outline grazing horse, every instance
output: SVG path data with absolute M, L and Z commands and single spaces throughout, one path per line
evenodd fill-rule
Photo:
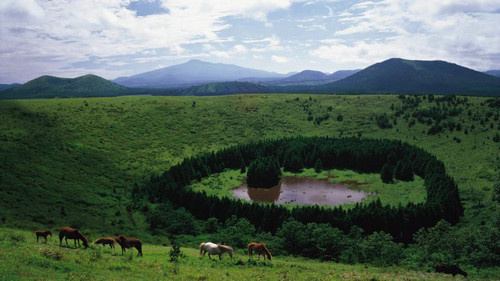
M 88 248 L 88 240 L 79 230 L 75 228 L 65 227 L 61 227 L 59 230 L 59 235 L 60 245 L 62 245 L 62 239 L 65 238 L 66 243 L 69 247 L 68 242 L 68 238 L 74 240 L 75 244 L 75 249 L 78 241 L 78 247 L 80 247 L 80 243 L 79 241 L 81 240 L 85 248 Z
M 121 246 L 122 252 L 122 256 L 127 248 L 131 248 L 134 247 L 136 248 L 138 252 L 138 256 L 142 256 L 142 241 L 136 238 L 128 238 L 123 235 L 121 235 L 114 238 L 114 240 Z
M 434 266 L 435 272 L 440 273 L 452 274 L 454 276 L 458 274 L 460 274 L 464 276 L 465 277 L 467 277 L 468 274 L 457 266 L 458 265 L 442 264 L 438 264 Z
M 95 243 L 96 244 L 102 244 L 104 248 L 105 245 L 109 245 L 110 247 L 110 248 L 114 249 L 115 248 L 114 244 L 116 243 L 114 239 L 112 238 L 102 238 L 98 239 Z
M 233 258 L 233 250 L 234 249 L 229 246 L 217 244 L 210 242 L 206 242 L 208 243 L 201 243 L 199 247 L 200 253 L 204 257 L 207 252 L 209 257 L 211 260 L 211 255 L 218 255 L 220 260 L 222 255 L 222 254 L 227 252 L 231 259 Z
M 47 231 L 34 231 L 34 234 L 35 232 L 37 238 L 37 242 L 39 242 L 39 237 L 41 237 L 45 238 L 45 242 L 47 242 L 47 237 L 48 235 L 52 236 L 52 232 L 49 230 Z
M 252 242 L 248 244 L 248 252 L 249 256 L 252 256 L 254 250 L 259 256 L 259 259 L 261 255 L 266 255 L 269 260 L 273 259 L 271 254 L 267 248 L 265 243 L 260 243 Z

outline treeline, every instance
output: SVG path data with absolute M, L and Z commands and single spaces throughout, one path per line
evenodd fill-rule
M 398 141 L 372 139 L 315 137 L 311 138 L 293 138 L 263 141 L 231 147 L 223 150 L 185 159 L 179 164 L 172 167 L 160 176 L 151 178 L 150 182 L 141 187 L 134 187 L 132 195 L 136 207 L 140 207 L 144 200 L 154 203 L 170 202 L 175 208 L 183 207 L 197 218 L 203 220 L 213 217 L 222 222 L 233 216 L 248 219 L 259 231 L 268 231 L 274 234 L 281 226 L 284 221 L 291 218 L 303 223 L 326 223 L 347 233 L 354 226 L 361 227 L 367 235 L 380 230 L 390 234 L 399 242 L 410 242 L 414 233 L 420 228 L 432 226 L 442 218 L 454 224 L 463 213 L 457 187 L 452 178 L 447 175 L 443 164 L 432 155 L 417 147 Z M 191 182 L 226 169 L 241 169 L 242 163 L 248 164 L 260 157 L 274 157 L 281 167 L 291 158 L 298 158 L 305 168 L 313 168 L 319 162 L 324 169 L 346 169 L 369 173 L 379 172 L 386 163 L 395 166 L 402 160 L 411 164 L 411 170 L 417 175 L 424 178 L 427 195 L 427 202 L 416 204 L 411 203 L 405 206 L 383 206 L 379 200 L 368 204 L 357 204 L 351 210 L 344 210 L 341 206 L 333 208 L 325 208 L 317 206 L 302 206 L 290 210 L 282 206 L 272 204 L 248 203 L 224 197 L 208 196 L 204 193 L 194 192 L 187 187 Z

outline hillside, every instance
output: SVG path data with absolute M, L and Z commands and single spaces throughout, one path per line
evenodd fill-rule
M 339 70 L 329 75 L 328 76 L 329 80 L 333 81 L 337 81 L 343 79 L 352 75 L 362 70 L 360 69 L 357 69 L 353 70 Z
M 221 260 L 213 256 L 211 261 L 207 255 L 201 259 L 198 249 L 186 247 L 179 248 L 182 254 L 178 262 L 172 262 L 169 256 L 172 246 L 147 244 L 143 246 L 144 257 L 137 257 L 135 249 L 129 249 L 123 257 L 119 246 L 114 250 L 98 245 L 92 245 L 86 250 L 69 247 L 59 247 L 57 237 L 49 237 L 49 243 L 37 243 L 32 233 L 8 229 L 0 229 L 0 250 L 6 258 L 0 264 L 0 278 L 7 280 L 35 280 L 41 276 L 48 280 L 299 280 L 343 280 L 348 281 L 371 280 L 415 281 L 428 280 L 451 280 L 451 275 L 394 267 L 381 267 L 361 265 L 349 265 L 332 262 L 321 262 L 303 258 L 275 256 L 272 261 L 263 261 L 256 258 L 250 260 L 243 249 L 237 249 L 233 259 L 224 254 Z M 494 280 L 496 272 L 489 270 L 476 271 L 466 268 L 474 280 Z M 467 280 L 460 275 L 452 280 Z M 99 236 L 91 236 L 91 242 Z
M 196 86 L 192 86 L 188 88 L 175 90 L 168 92 L 178 95 L 182 95 L 187 96 L 191 95 L 195 96 L 200 95 L 200 96 L 217 95 L 237 94 L 252 93 L 264 93 L 269 92 L 269 89 L 265 86 L 259 84 L 247 82 L 214 82 L 212 83 L 204 84 Z
M 13 84 L 0 84 L 0 92 L 5 90 L 19 86 L 21 84 L 15 83 Z
M 328 75 L 324 73 L 319 71 L 309 70 L 305 70 L 298 73 L 282 79 L 276 81 L 276 83 L 299 83 L 303 82 L 320 81 L 328 80 Z
M 42 98 L 65 97 L 80 97 L 103 96 L 116 96 L 140 91 L 138 90 L 132 90 L 109 81 L 103 78 L 93 75 L 87 75 L 75 78 L 61 78 L 50 76 L 43 76 L 30 81 L 17 87 L 6 90 L 0 93 L 0 98 Z
M 162 88 L 185 87 L 211 82 L 219 82 L 234 81 L 247 78 L 254 80 L 260 78 L 266 79 L 283 77 L 284 75 L 260 70 L 241 67 L 236 65 L 228 64 L 206 62 L 198 60 L 191 60 L 185 63 L 171 66 L 127 77 L 121 77 L 114 80 L 114 82 L 127 87 L 144 88 Z
M 491 70 L 484 72 L 486 74 L 497 77 L 500 77 L 500 70 Z
M 220 97 L 137 97 L 31 100 L 0 100 L 0 173 L 1 179 L 0 218 L 12 225 L 28 228 L 46 225 L 75 224 L 98 230 L 107 228 L 111 223 L 123 229 L 135 229 L 142 232 L 145 228 L 144 219 L 140 212 L 133 212 L 130 217 L 125 207 L 129 193 L 134 184 L 143 182 L 152 174 L 158 174 L 185 157 L 205 151 L 211 151 L 242 142 L 296 135 L 362 136 L 376 138 L 400 139 L 423 148 L 434 154 L 445 163 L 450 174 L 455 178 L 461 192 L 469 192 L 470 188 L 490 187 L 484 196 L 491 199 L 491 185 L 498 180 L 498 145 L 493 140 L 497 131 L 496 125 L 492 125 L 495 109 L 484 104 L 485 98 L 469 98 L 470 106 L 451 118 L 455 124 L 461 120 L 461 131 L 443 131 L 439 136 L 425 133 L 433 126 L 419 123 L 410 127 L 411 119 L 396 118 L 398 122 L 389 129 L 379 129 L 374 117 L 390 111 L 390 105 L 401 106 L 403 102 L 395 96 L 312 96 L 309 102 L 309 95 L 236 95 Z M 492 210 L 473 209 L 465 194 L 466 221 L 478 221 L 491 215 Z M 426 111 L 432 107 L 425 101 L 421 106 Z M 490 110 L 494 114 L 485 121 Z M 337 121 L 340 114 L 343 121 Z M 460 142 L 452 141 L 458 137 Z M 131 216 L 137 228 L 133 226 Z
M 339 81 L 320 86 L 313 90 L 318 90 L 323 92 L 340 93 L 416 93 L 486 95 L 500 96 L 500 79 L 454 64 L 442 61 L 416 61 L 400 59 L 390 59 L 385 61 L 375 64 L 353 75 Z

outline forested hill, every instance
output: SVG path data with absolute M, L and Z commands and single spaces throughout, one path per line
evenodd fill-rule
M 270 92 L 270 88 L 263 85 L 254 83 L 246 82 L 216 82 L 191 87 L 184 89 L 171 90 L 168 93 L 176 95 L 223 95 L 227 94 L 250 93 L 265 93 Z M 161 94 L 162 92 L 158 92 Z
M 0 93 L 0 98 L 13 98 L 17 99 L 22 98 L 41 98 L 64 97 L 79 97 L 102 96 L 114 96 L 134 93 L 135 92 L 140 92 L 140 90 L 127 88 L 116 84 L 98 76 L 92 75 L 86 75 L 75 78 L 62 78 L 50 76 L 43 76 L 30 81 L 22 85 L 4 91 Z
M 373 65 L 353 75 L 339 81 L 324 85 L 314 87 L 309 90 L 314 91 L 333 93 L 396 93 L 400 94 L 407 93 L 444 94 L 490 95 L 495 96 L 500 96 L 500 78 L 495 77 L 467 68 L 455 64 L 442 61 L 422 61 L 394 58 Z

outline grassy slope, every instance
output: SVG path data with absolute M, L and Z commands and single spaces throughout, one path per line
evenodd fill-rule
M 216 258 L 209 260 L 207 256 L 201 259 L 196 248 L 180 248 L 184 255 L 177 266 L 169 260 L 170 247 L 146 244 L 143 248 L 144 257 L 137 257 L 135 249 L 130 250 L 122 257 L 119 246 L 115 251 L 92 244 L 88 250 L 74 249 L 72 242 L 69 247 L 59 247 L 57 237 L 50 237 L 47 244 L 43 242 L 37 243 L 33 234 L 29 232 L 2 228 L 0 232 L 0 280 L 159 280 L 394 280 L 465 280 L 461 275 L 453 278 L 449 275 L 403 269 L 396 267 L 381 268 L 362 265 L 348 265 L 289 257 L 274 257 L 272 262 L 263 262 L 256 259 L 254 263 L 249 260 L 243 249 L 237 249 L 233 261 L 226 254 L 221 261 Z M 469 270 L 469 280 L 495 280 L 495 272 L 491 270 L 473 271 Z M 243 265 L 236 265 L 239 260 Z
M 477 223 L 490 218 L 492 212 L 498 212 L 498 206 L 491 203 L 491 189 L 493 182 L 497 181 L 500 162 L 498 146 L 491 139 L 498 131 L 471 119 L 476 115 L 483 116 L 487 107 L 481 104 L 485 98 L 470 98 L 472 117 L 468 116 L 465 111 L 454 120 L 464 119 L 463 128 L 474 124 L 476 128 L 466 136 L 463 131 L 430 136 L 423 134 L 430 127 L 420 124 L 410 129 L 401 117 L 397 125 L 388 130 L 380 130 L 371 118 L 388 111 L 391 104 L 400 105 L 400 100 L 395 96 L 333 96 L 319 95 L 310 100 L 308 95 L 236 95 L 220 97 L 139 97 L 0 101 L 0 192 L 0 218 L 6 218 L 6 225 L 24 228 L 53 227 L 72 224 L 96 233 L 126 233 L 132 236 L 138 234 L 150 241 L 158 239 L 147 235 L 142 217 L 137 211 L 129 215 L 126 209 L 126 197 L 132 185 L 147 179 L 151 173 L 158 174 L 184 157 L 238 143 L 267 138 L 302 135 L 353 136 L 360 134 L 365 137 L 400 139 L 426 149 L 444 161 L 449 172 L 456 180 L 463 195 L 466 213 L 463 223 Z M 473 208 L 467 199 L 470 188 L 485 193 L 485 208 Z M 318 126 L 307 120 L 307 109 L 316 117 L 325 114 L 328 106 L 332 106 L 331 118 Z M 335 119 L 338 113 L 345 117 L 341 123 Z M 463 141 L 459 144 L 451 140 L 456 135 Z M 422 107 L 429 106 L 424 100 Z

